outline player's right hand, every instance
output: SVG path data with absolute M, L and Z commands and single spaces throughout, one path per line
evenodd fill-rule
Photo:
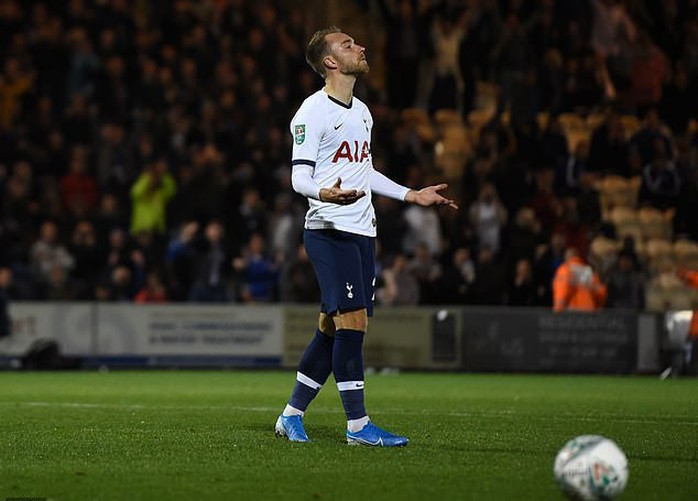
M 364 191 L 355 189 L 345 190 L 341 188 L 341 178 L 338 178 L 334 185 L 329 188 L 321 188 L 319 192 L 320 199 L 322 202 L 333 203 L 341 205 L 349 205 L 354 203 L 367 194 Z

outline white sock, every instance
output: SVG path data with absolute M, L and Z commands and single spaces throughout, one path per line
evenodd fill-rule
M 351 433 L 357 432 L 364 428 L 370 420 L 368 416 L 363 417 L 358 419 L 352 420 L 347 421 L 347 428 Z
M 297 415 L 303 416 L 304 412 L 291 406 L 287 404 L 284 409 L 282 415 L 286 417 Z

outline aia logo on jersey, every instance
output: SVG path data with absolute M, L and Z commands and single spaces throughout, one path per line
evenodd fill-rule
M 350 162 L 362 162 L 369 158 L 370 152 L 368 141 L 363 141 L 363 144 L 359 145 L 359 141 L 353 141 L 353 144 L 347 141 L 343 141 L 335 153 L 332 160 L 333 163 L 337 163 L 341 159 L 345 159 Z

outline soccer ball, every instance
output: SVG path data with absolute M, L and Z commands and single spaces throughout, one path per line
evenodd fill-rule
M 581 435 L 567 442 L 557 455 L 554 464 L 554 475 L 558 485 L 568 498 L 575 500 L 593 501 L 600 500 L 610 500 L 621 494 L 625 488 L 628 478 L 628 465 L 626 456 L 614 441 L 599 435 Z

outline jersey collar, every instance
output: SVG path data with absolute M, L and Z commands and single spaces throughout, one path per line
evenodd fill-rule
M 338 105 L 348 109 L 352 109 L 353 100 L 353 96 L 352 98 L 349 103 L 350 104 L 346 104 L 339 100 L 333 97 L 326 93 L 327 97 L 333 102 Z

